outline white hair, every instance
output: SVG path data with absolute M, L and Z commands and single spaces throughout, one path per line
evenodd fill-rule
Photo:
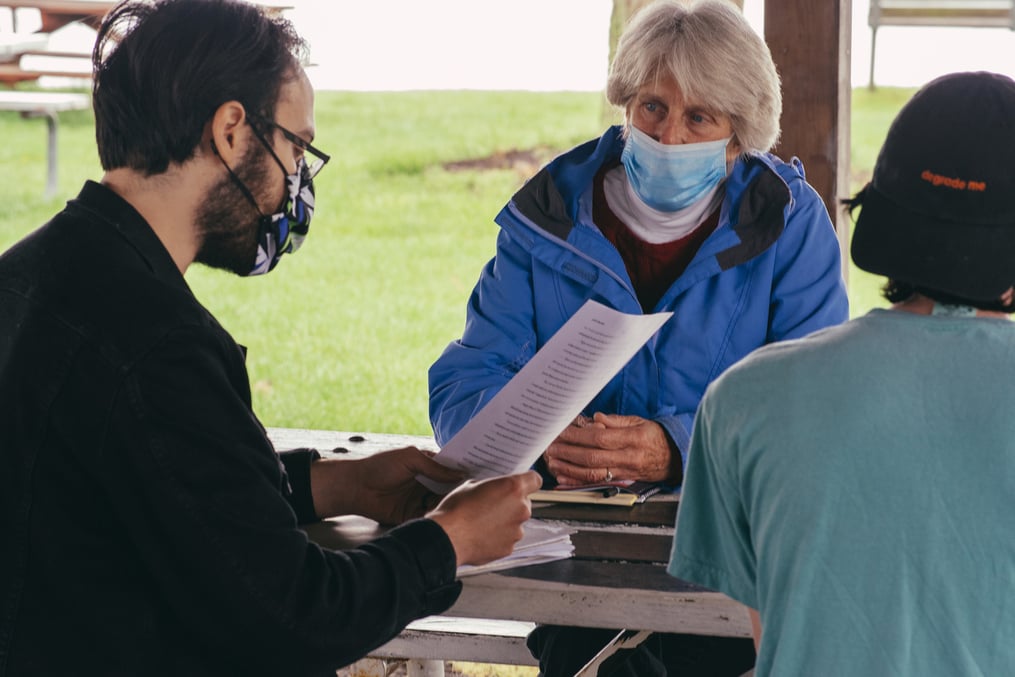
M 657 0 L 634 16 L 620 38 L 607 82 L 607 97 L 611 104 L 626 109 L 641 87 L 659 77 L 672 76 L 684 96 L 702 103 L 707 108 L 730 118 L 735 141 L 742 150 L 769 151 L 777 142 L 782 105 L 779 77 L 767 45 L 746 20 L 739 8 L 724 0 Z

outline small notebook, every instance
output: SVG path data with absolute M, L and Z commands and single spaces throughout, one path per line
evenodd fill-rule
M 537 491 L 530 495 L 532 501 L 567 503 L 580 503 L 604 505 L 629 506 L 644 502 L 647 498 L 663 490 L 665 486 L 657 483 L 636 481 L 621 483 L 589 485 L 585 485 L 572 488 L 557 487 L 552 489 Z

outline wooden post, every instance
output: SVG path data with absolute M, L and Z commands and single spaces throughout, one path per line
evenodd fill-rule
M 848 272 L 849 220 L 839 205 L 839 200 L 849 195 L 850 115 L 851 81 L 850 74 L 851 0 L 765 0 L 765 37 L 781 76 L 783 99 L 780 142 L 773 151 L 785 160 L 797 155 L 803 163 L 808 181 L 822 197 L 836 227 L 843 256 L 843 276 Z

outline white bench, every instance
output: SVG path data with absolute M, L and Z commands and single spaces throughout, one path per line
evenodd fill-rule
M 45 195 L 48 199 L 57 195 L 58 185 L 57 168 L 58 164 L 57 141 L 58 116 L 59 112 L 87 109 L 90 105 L 90 97 L 86 94 L 26 91 L 0 91 L 0 110 L 20 112 L 23 117 L 44 117 L 47 122 L 48 139 L 47 150 L 47 175 Z
M 970 27 L 1005 28 L 1015 30 L 1015 0 L 870 0 L 868 23 L 871 28 L 871 39 L 869 87 L 874 89 L 874 72 L 877 29 L 882 26 L 918 26 Z
M 394 661 L 406 663 L 407 677 L 443 677 L 445 661 L 535 666 L 537 663 L 525 645 L 527 634 L 535 627 L 534 623 L 515 621 L 477 619 L 434 616 L 412 622 L 395 638 L 370 653 L 368 657 L 351 666 L 351 673 L 361 677 L 384 677 L 388 671 L 388 663 Z

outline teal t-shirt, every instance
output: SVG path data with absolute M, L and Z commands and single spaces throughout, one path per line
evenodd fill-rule
M 866 316 L 799 340 L 764 346 L 727 371 L 707 390 L 695 423 L 669 571 L 673 575 L 720 591 L 759 611 L 763 630 L 756 675 L 957 677 L 1015 675 L 1015 324 L 1003 319 L 936 317 L 877 309 Z

